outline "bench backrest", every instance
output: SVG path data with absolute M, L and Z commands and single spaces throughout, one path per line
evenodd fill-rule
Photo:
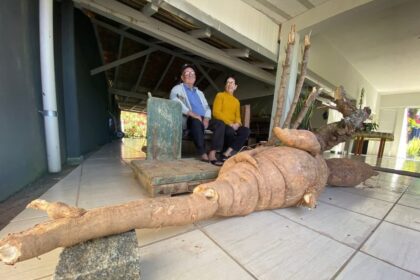
M 243 126 L 249 128 L 250 128 L 251 109 L 251 108 L 249 104 L 246 105 L 242 105 L 240 109 L 241 111 L 241 121 Z
M 181 158 L 182 132 L 182 113 L 181 104 L 178 102 L 161 98 L 149 97 L 147 103 L 147 159 L 160 160 L 172 160 Z

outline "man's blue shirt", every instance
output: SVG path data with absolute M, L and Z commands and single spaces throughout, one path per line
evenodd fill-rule
M 199 115 L 203 117 L 205 116 L 205 111 L 202 103 L 200 99 L 200 98 L 196 92 L 195 88 L 190 89 L 187 85 L 183 84 L 185 90 L 192 109 L 192 112 Z

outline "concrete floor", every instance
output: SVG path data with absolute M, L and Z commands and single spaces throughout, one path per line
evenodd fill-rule
M 142 259 L 142 279 L 354 279 L 420 279 L 420 178 L 381 172 L 379 176 L 372 178 L 357 188 L 339 188 L 327 187 L 321 196 L 317 209 L 294 208 L 257 212 L 244 217 L 226 218 L 217 218 L 187 226 L 166 228 L 137 230 Z M 47 191 L 40 198 L 52 201 L 57 200 L 88 209 L 147 197 L 146 193 L 137 183 L 129 166 L 130 159 L 145 158 L 138 144 L 126 140 L 123 144 L 117 142 L 104 146 Z M 39 257 L 10 266 L 0 264 L 0 279 L 51 279 L 61 249 L 57 249 Z M 25 209 L 0 231 L 0 238 L 10 233 L 25 229 L 47 219 L 43 212 Z M 367 162 L 373 157 L 365 157 Z

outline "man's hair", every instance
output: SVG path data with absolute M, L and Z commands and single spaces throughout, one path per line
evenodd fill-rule
M 227 75 L 224 81 L 225 85 L 226 84 L 228 79 L 230 78 L 234 79 L 236 85 L 237 79 L 236 81 L 236 76 L 232 74 L 228 75 Z
M 194 72 L 197 72 L 195 66 L 191 64 L 183 64 L 181 67 L 180 71 L 180 75 L 181 77 L 185 69 L 190 68 L 194 70 Z

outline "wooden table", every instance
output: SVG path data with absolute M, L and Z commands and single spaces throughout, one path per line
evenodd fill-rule
M 359 132 L 354 134 L 356 150 L 355 148 L 355 155 L 360 155 L 362 152 L 363 145 L 363 141 L 371 139 L 376 140 L 380 140 L 380 143 L 378 151 L 377 158 L 379 159 L 383 157 L 384 148 L 386 140 L 391 141 L 395 140 L 394 139 L 394 135 L 392 133 L 376 132 Z

